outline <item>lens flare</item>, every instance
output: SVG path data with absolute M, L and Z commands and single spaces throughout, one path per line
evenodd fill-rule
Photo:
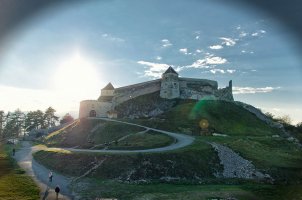
M 209 123 L 208 120 L 204 119 L 201 119 L 199 123 L 200 128 L 203 129 L 207 129 L 209 127 Z

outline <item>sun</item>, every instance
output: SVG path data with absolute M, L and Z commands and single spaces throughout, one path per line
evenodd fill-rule
M 54 88 L 58 91 L 65 96 L 73 97 L 77 99 L 86 96 L 84 95 L 91 96 L 92 91 L 96 92 L 95 88 L 100 86 L 99 85 L 100 76 L 99 78 L 96 67 L 93 62 L 82 55 L 78 52 L 77 52 L 60 63 L 54 74 L 53 83 Z

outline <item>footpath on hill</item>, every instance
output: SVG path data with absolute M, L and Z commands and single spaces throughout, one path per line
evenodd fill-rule
M 73 199 L 72 194 L 69 188 L 68 188 L 72 179 L 58 174 L 53 172 L 54 177 L 52 183 L 49 182 L 48 177 L 50 170 L 36 162 L 32 156 L 33 153 L 40 150 L 63 149 L 75 152 L 106 152 L 111 153 L 148 152 L 159 152 L 173 150 L 181 148 L 189 145 L 193 143 L 194 137 L 186 135 L 165 131 L 144 126 L 126 122 L 104 118 L 96 118 L 99 119 L 127 124 L 141 127 L 168 135 L 174 138 L 176 142 L 168 146 L 159 148 L 139 150 L 96 150 L 86 149 L 64 148 L 46 148 L 42 146 L 32 146 L 30 142 L 26 141 L 22 141 L 22 146 L 16 153 L 15 158 L 20 166 L 33 178 L 36 183 L 40 188 L 40 195 L 42 200 L 47 200 L 56 199 L 54 189 L 58 184 L 61 189 L 59 200 L 68 200 Z
M 105 118 L 98 118 L 94 117 L 96 118 L 89 118 L 92 119 L 98 119 L 102 120 L 109 121 L 131 125 L 141 127 L 147 129 L 145 130 L 150 130 L 165 134 L 174 138 L 176 142 L 168 146 L 157 148 L 150 149 L 136 150 L 100 150 L 86 149 L 66 148 L 48 148 L 51 149 L 62 149 L 74 152 L 89 152 L 94 153 L 92 152 L 98 153 L 102 152 L 103 153 L 139 153 L 156 152 L 160 152 L 173 150 L 188 146 L 189 145 L 193 143 L 194 139 L 195 138 L 191 136 L 178 133 L 171 132 L 158 129 L 152 128 L 145 126 L 127 122 Z
M 71 179 L 65 177 L 54 172 L 53 173 L 53 179 L 52 183 L 49 182 L 48 177 L 50 170 L 39 164 L 33 160 L 32 153 L 41 149 L 38 147 L 32 147 L 31 143 L 27 141 L 22 141 L 22 147 L 15 153 L 15 158 L 21 168 L 23 168 L 27 173 L 27 174 L 31 176 L 39 187 L 40 189 L 40 196 L 42 200 L 52 200 L 56 199 L 56 195 L 54 189 L 58 184 L 61 190 L 58 200 L 70 200 L 72 199 L 70 190 L 68 188 Z

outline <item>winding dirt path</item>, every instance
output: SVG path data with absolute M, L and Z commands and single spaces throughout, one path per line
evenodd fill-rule
M 66 148 L 48 148 L 51 149 L 62 149 L 74 152 L 79 152 L 104 153 L 137 153 L 158 152 L 169 151 L 185 147 L 193 143 L 193 142 L 195 138 L 191 136 L 178 133 L 171 132 L 158 129 L 152 128 L 145 126 L 127 122 L 125 122 L 117 120 L 105 118 L 89 118 L 92 119 L 100 119 L 102 120 L 116 122 L 131 125 L 140 127 L 144 128 L 148 130 L 152 130 L 158 132 L 168 135 L 172 137 L 176 140 L 176 142 L 168 146 L 158 148 L 139 150 L 102 150 L 86 149 Z
M 54 189 L 58 184 L 61 188 L 61 192 L 59 196 L 59 200 L 69 200 L 74 199 L 71 192 L 69 188 L 72 178 L 68 178 L 54 172 L 53 182 L 51 184 L 48 180 L 48 174 L 50 170 L 43 166 L 39 164 L 33 159 L 32 154 L 33 153 L 39 150 L 56 150 L 63 150 L 62 149 L 74 152 L 86 152 L 97 153 L 101 152 L 106 153 L 127 153 L 150 152 L 160 152 L 173 150 L 181 148 L 189 145 L 193 143 L 194 137 L 182 134 L 165 131 L 144 126 L 132 123 L 126 122 L 105 118 L 91 118 L 94 119 L 99 119 L 107 121 L 111 121 L 145 128 L 147 130 L 151 130 L 159 132 L 170 136 L 174 138 L 176 142 L 168 146 L 159 148 L 139 150 L 97 150 L 87 149 L 65 148 L 49 148 L 41 146 L 32 146 L 31 142 L 25 141 L 22 142 L 22 146 L 16 153 L 15 158 L 20 166 L 31 176 L 40 188 L 40 193 L 41 199 L 46 200 L 52 200 L 56 199 Z
M 59 196 L 58 200 L 69 200 L 73 199 L 70 191 L 68 187 L 70 183 L 71 179 L 65 177 L 54 172 L 53 173 L 53 181 L 51 184 L 48 180 L 48 174 L 50 170 L 33 160 L 32 153 L 42 149 L 36 146 L 33 147 L 30 142 L 26 141 L 22 141 L 22 147 L 15 153 L 15 158 L 18 163 L 20 167 L 24 169 L 28 175 L 32 177 L 40 189 L 40 199 L 45 200 L 56 200 L 56 195 L 54 189 L 58 184 L 61 190 Z

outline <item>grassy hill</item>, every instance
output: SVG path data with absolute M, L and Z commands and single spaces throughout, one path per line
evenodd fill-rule
M 4 146 L 0 143 L 0 199 L 3 200 L 21 199 L 24 200 L 39 200 L 39 189 L 31 178 L 24 173 L 26 172 L 19 168 L 15 161 L 9 156 L 12 148 L 8 146 Z
M 191 146 L 167 152 L 138 154 L 134 153 L 120 155 L 100 153 L 96 154 L 84 153 L 71 153 L 43 151 L 37 152 L 34 156 L 37 161 L 52 169 L 71 176 L 80 176 L 92 167 L 96 161 L 107 159 L 104 163 L 85 179 L 89 187 L 80 190 L 82 195 L 94 198 L 102 194 L 106 197 L 116 197 L 124 199 L 146 198 L 155 199 L 198 199 L 225 198 L 232 196 L 238 199 L 301 199 L 302 159 L 302 151 L 298 145 L 282 136 L 282 131 L 271 127 L 243 108 L 231 102 L 206 100 L 198 102 L 188 101 L 179 101 L 176 105 L 157 117 L 134 119 L 124 118 L 123 120 L 160 129 L 194 135 L 196 139 Z M 144 130 L 136 127 L 119 124 L 90 120 L 79 123 L 72 131 L 65 130 L 61 134 L 57 134 L 50 140 L 55 140 L 57 145 L 61 145 L 65 142 L 75 138 L 73 134 L 84 134 L 83 138 L 88 138 L 99 143 L 114 141 L 122 137 L 127 136 L 124 140 L 107 148 L 116 149 L 149 147 L 149 142 L 156 146 L 158 141 L 162 141 L 161 145 L 170 140 L 160 134 L 144 132 Z M 274 181 L 273 185 L 253 180 L 252 181 L 233 179 L 218 178 L 213 175 L 217 172 L 221 173 L 223 169 L 217 154 L 211 146 L 209 142 L 215 142 L 230 148 L 244 158 L 250 161 L 262 172 L 270 174 Z M 212 132 L 228 135 L 223 137 L 212 136 Z M 100 125 L 93 133 L 89 133 L 96 125 Z M 92 188 L 103 188 L 98 190 Z
M 253 114 L 241 107 L 231 102 L 221 101 L 204 100 L 197 102 L 182 102 L 176 106 L 156 118 L 150 119 L 144 119 L 130 120 L 138 123 L 162 129 L 195 135 L 200 135 L 200 133 L 215 132 L 225 134 L 232 136 L 270 136 L 276 134 L 281 134 L 280 130 L 271 127 L 267 124 L 259 119 Z M 201 122 L 205 121 L 209 126 L 206 128 L 201 126 Z
M 169 136 L 160 133 L 149 131 L 145 133 L 145 129 L 140 127 L 112 122 L 94 119 L 94 120 L 81 119 L 57 131 L 50 134 L 42 140 L 44 144 L 54 147 L 67 147 L 86 148 L 90 148 L 95 147 L 95 149 L 101 149 L 105 148 L 112 149 L 140 149 L 155 148 L 159 147 L 166 146 L 174 142 L 174 139 Z

